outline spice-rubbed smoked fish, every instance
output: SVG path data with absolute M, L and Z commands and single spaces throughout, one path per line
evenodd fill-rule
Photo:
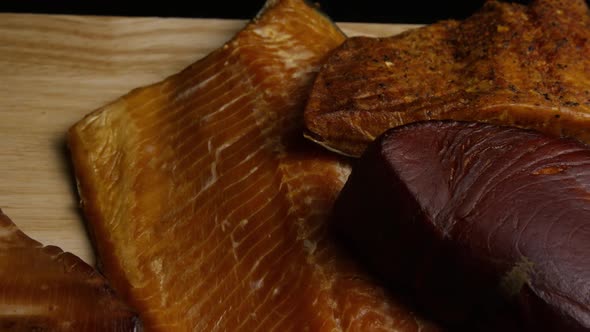
M 585 0 L 537 0 L 528 6 L 488 1 L 482 10 L 464 21 L 445 21 L 388 38 L 357 37 L 349 39 L 330 56 L 317 78 L 305 113 L 305 119 L 309 138 L 331 149 L 350 155 L 359 156 L 367 144 L 389 128 L 416 121 L 448 119 L 477 121 L 536 129 L 555 136 L 569 136 L 590 143 L 590 18 Z
M 77 331 L 100 332 L 105 331 L 122 332 L 141 331 L 137 314 L 116 297 L 104 278 L 94 269 L 75 256 L 54 246 L 45 246 L 25 235 L 0 209 L 0 331 Z
M 304 103 L 316 71 L 324 56 L 344 40 L 344 36 L 328 19 L 301 0 L 270 1 L 257 18 L 220 49 L 163 82 L 137 90 L 86 117 L 69 130 L 69 140 L 84 209 L 104 273 L 139 311 L 148 331 L 367 331 L 371 330 L 426 331 L 434 329 L 389 298 L 337 250 L 326 233 L 324 222 L 335 198 L 348 175 L 349 165 L 317 148 L 302 138 Z

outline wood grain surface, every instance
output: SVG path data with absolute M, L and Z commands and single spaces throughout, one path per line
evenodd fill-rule
M 140 18 L 6 14 L 0 14 L 0 207 L 25 233 L 44 244 L 56 245 L 77 255 L 87 262 L 94 263 L 94 257 L 78 206 L 78 199 L 65 144 L 65 133 L 68 128 L 86 114 L 136 87 L 156 82 L 176 72 L 220 46 L 246 23 L 237 20 Z M 365 35 L 384 36 L 398 33 L 414 26 L 352 23 L 340 23 L 341 28 L 349 35 Z

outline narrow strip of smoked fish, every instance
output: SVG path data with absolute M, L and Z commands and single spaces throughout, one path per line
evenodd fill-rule
M 45 246 L 25 235 L 0 209 L 0 331 L 76 331 L 99 332 L 106 331 L 121 332 L 141 330 L 137 314 L 116 297 L 104 278 L 95 270 L 77 257 L 54 246 Z
M 87 116 L 69 131 L 69 141 L 85 213 L 92 232 L 104 273 L 139 311 L 148 330 L 157 331 L 295 331 L 382 330 L 413 331 L 434 329 L 388 297 L 339 252 L 329 239 L 324 226 L 325 217 L 349 173 L 348 163 L 307 144 L 302 137 L 304 103 L 313 78 L 323 57 L 344 40 L 344 36 L 328 19 L 301 0 L 269 1 L 263 12 L 224 46 L 180 73 L 156 85 L 136 90 L 111 104 Z

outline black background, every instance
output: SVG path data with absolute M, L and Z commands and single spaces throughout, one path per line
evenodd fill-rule
M 189 1 L 170 0 L 147 2 L 83 0 L 75 1 L 53 0 L 0 0 L 0 12 L 52 13 L 97 15 L 136 16 L 187 17 L 216 18 L 236 18 L 245 19 L 253 17 L 262 6 L 265 0 L 247 0 L 239 1 L 233 0 L 201 1 L 197 0 Z M 460 19 L 466 17 L 482 5 L 484 0 L 419 1 L 413 0 L 392 0 L 386 1 L 366 0 L 354 1 L 332 0 L 319 0 L 320 5 L 323 11 L 336 21 L 398 23 L 430 23 L 438 20 L 452 18 Z

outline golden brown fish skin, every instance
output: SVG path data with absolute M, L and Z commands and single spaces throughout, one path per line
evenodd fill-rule
M 349 172 L 349 161 L 327 153 L 302 137 L 304 103 L 320 63 L 328 52 L 343 42 L 344 36 L 329 20 L 301 0 L 268 1 L 263 13 L 220 49 L 163 82 L 136 90 L 86 117 L 70 129 L 68 138 L 84 210 L 104 273 L 114 285 L 139 311 L 148 331 L 437 331 L 436 327 L 421 319 L 391 298 L 339 251 L 326 232 L 325 223 L 332 205 Z
M 464 21 L 444 21 L 387 38 L 358 37 L 349 39 L 330 56 L 317 77 L 305 112 L 306 136 L 332 150 L 358 157 L 368 144 L 387 129 L 415 121 L 448 119 L 477 121 L 535 129 L 556 136 L 569 136 L 590 144 L 590 19 L 585 0 L 536 0 L 528 6 L 488 1 L 480 11 Z
M 0 209 L 0 331 L 78 331 L 99 332 L 106 331 L 123 332 L 140 331 L 141 327 L 137 314 L 117 298 L 105 279 L 97 271 L 77 257 L 54 246 L 45 246 L 25 235 Z

